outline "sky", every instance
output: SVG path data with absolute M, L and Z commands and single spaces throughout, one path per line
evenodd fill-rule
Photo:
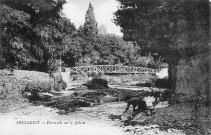
M 67 3 L 63 6 L 63 12 L 66 17 L 70 19 L 72 23 L 74 23 L 77 28 L 81 25 L 83 25 L 85 21 L 85 15 L 89 5 L 89 1 L 91 3 L 94 9 L 95 16 L 97 23 L 98 21 L 98 26 L 103 25 L 105 25 L 108 33 L 112 33 L 120 36 L 124 35 L 120 32 L 120 27 L 115 25 L 112 21 L 114 15 L 112 14 L 116 11 L 117 11 L 118 2 L 115 0 L 66 0 Z

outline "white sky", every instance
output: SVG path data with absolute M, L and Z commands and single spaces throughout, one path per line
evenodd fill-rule
M 74 23 L 77 28 L 81 25 L 83 25 L 85 21 L 85 15 L 89 5 L 89 2 L 91 2 L 92 6 L 93 6 L 96 20 L 98 22 L 98 26 L 103 25 L 105 25 L 108 33 L 112 33 L 120 36 L 124 35 L 120 32 L 120 27 L 115 25 L 112 21 L 114 15 L 112 14 L 117 10 L 118 2 L 115 0 L 65 0 L 68 2 L 64 5 L 63 10 L 63 12 L 67 18 L 68 18 Z

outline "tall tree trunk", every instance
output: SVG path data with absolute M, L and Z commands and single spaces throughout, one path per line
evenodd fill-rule
M 3 65 L 3 57 L 2 52 L 3 54 L 2 42 L 2 38 L 0 34 L 0 71 L 2 69 Z M 2 32 L 2 28 L 0 28 L 1 33 Z M 1 1 L 0 3 L 1 5 Z M 0 26 L 1 26 L 1 25 L 0 24 Z
M 0 39 L 0 71 L 2 69 L 3 63 L 3 59 L 2 54 L 3 53 L 2 49 L 3 51 L 2 47 L 1 36 Z
M 176 81 L 177 75 L 176 77 L 177 73 L 177 67 L 179 59 L 180 58 L 171 58 L 173 59 L 169 60 L 168 65 L 169 63 L 168 75 L 169 77 L 168 78 L 170 85 L 170 89 L 174 91 L 175 92 L 176 85 Z

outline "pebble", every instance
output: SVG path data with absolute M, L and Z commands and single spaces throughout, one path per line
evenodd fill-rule
M 153 128 L 158 128 L 160 126 L 158 125 L 150 125 L 152 129 Z
M 172 131 L 173 130 L 169 129 L 166 131 L 171 133 Z
M 136 129 L 136 132 L 140 132 L 144 130 L 143 128 L 138 128 L 140 129 Z

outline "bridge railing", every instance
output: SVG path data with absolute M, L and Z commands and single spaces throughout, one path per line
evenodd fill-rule
M 81 73 L 85 72 L 90 73 L 104 73 L 108 74 L 117 73 L 121 74 L 122 73 L 128 73 L 132 74 L 130 73 L 139 74 L 155 74 L 160 71 L 157 69 L 146 68 L 142 67 L 126 66 L 107 65 L 95 65 L 91 66 L 81 66 L 69 68 L 66 68 L 65 70 L 70 72 L 71 73 Z

